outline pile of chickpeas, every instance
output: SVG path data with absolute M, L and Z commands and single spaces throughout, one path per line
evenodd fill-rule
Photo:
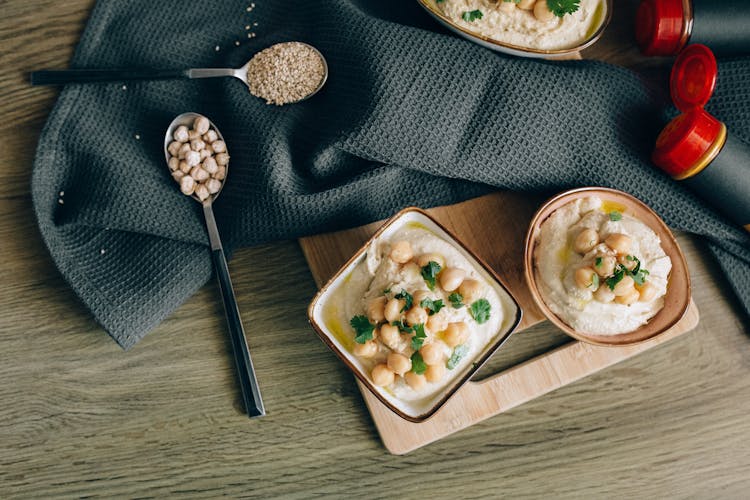
M 453 348 L 466 342 L 470 335 L 470 330 L 466 322 L 449 322 L 442 311 L 430 315 L 427 309 L 419 305 L 426 299 L 438 300 L 439 294 L 429 290 L 426 283 L 424 289 L 405 290 L 413 296 L 412 307 L 404 311 L 406 303 L 404 298 L 397 299 L 400 290 L 394 290 L 373 299 L 366 305 L 366 315 L 369 321 L 376 326 L 372 339 L 362 344 L 356 343 L 353 349 L 355 355 L 366 358 L 373 358 L 384 348 L 388 350 L 385 362 L 377 364 L 371 371 L 372 382 L 379 386 L 391 386 L 399 376 L 413 389 L 420 389 L 428 382 L 439 382 L 445 375 L 447 367 L 443 346 L 436 337 L 439 333 L 443 344 Z M 396 241 L 391 245 L 388 258 L 410 272 L 420 273 L 422 268 L 435 261 L 441 268 L 436 280 L 435 289 L 440 288 L 446 292 L 459 292 L 466 304 L 480 297 L 485 286 L 477 280 L 468 278 L 465 270 L 454 267 L 446 268 L 443 256 L 433 253 L 423 254 L 417 257 L 408 241 Z M 427 367 L 423 374 L 414 373 L 411 358 L 414 352 L 411 343 L 414 333 L 402 333 L 398 326 L 392 324 L 399 322 L 408 326 L 423 325 L 426 337 L 418 351 Z M 452 307 L 448 302 L 443 307 Z
M 187 196 L 195 195 L 200 201 L 204 201 L 221 190 L 222 183 L 226 176 L 226 171 L 229 159 L 225 142 L 219 139 L 217 131 L 211 128 L 209 120 L 205 117 L 199 116 L 194 121 L 190 129 L 186 126 L 182 125 L 176 128 L 173 134 L 173 141 L 169 143 L 167 150 L 170 156 L 168 162 L 173 179 L 180 184 L 180 191 Z
M 646 282 L 642 284 L 636 283 L 632 277 L 626 274 L 611 289 L 605 280 L 615 275 L 616 265 L 619 264 L 629 271 L 633 271 L 637 265 L 636 257 L 629 253 L 632 245 L 632 239 L 627 235 L 619 233 L 613 233 L 606 236 L 601 246 L 600 235 L 596 230 L 589 228 L 584 228 L 577 235 L 573 243 L 573 249 L 578 253 L 584 255 L 598 247 L 591 260 L 575 270 L 574 280 L 577 287 L 586 290 L 593 290 L 593 298 L 600 302 L 607 303 L 614 302 L 620 304 L 629 305 L 638 301 L 648 302 L 654 299 L 657 293 L 657 289 L 653 284 Z
M 555 15 L 549 8 L 546 0 L 521 0 L 517 2 L 514 0 L 497 0 L 497 6 L 499 10 L 510 13 L 516 9 L 520 9 L 528 11 L 532 11 L 536 19 L 544 22 L 548 22 L 554 19 Z

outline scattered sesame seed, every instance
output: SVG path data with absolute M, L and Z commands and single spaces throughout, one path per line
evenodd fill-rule
M 64 200 L 62 199 L 58 199 L 58 203 L 61 205 L 65 204 L 64 203 Z
M 249 38 L 253 38 L 254 34 L 255 33 L 248 33 L 247 36 Z
M 136 133 L 135 135 L 135 139 L 138 140 L 140 140 L 140 135 Z
M 239 41 L 235 41 L 235 45 L 238 46 L 240 45 L 240 42 Z
M 254 21 L 253 26 L 258 26 L 258 24 L 259 23 L 255 22 Z
M 102 248 L 101 250 L 100 248 L 100 254 L 103 255 L 106 253 L 106 250 Z
M 122 89 L 123 91 L 127 90 L 127 86 L 126 85 L 122 85 Z
M 65 193 L 63 192 L 65 191 L 60 191 L 59 194 L 60 197 L 63 197 Z
M 246 25 L 245 28 L 245 30 L 249 30 L 251 27 L 250 25 Z
M 250 92 L 254 95 L 266 100 L 266 104 L 274 104 L 281 105 L 298 101 L 308 96 L 317 89 L 325 75 L 324 63 L 318 52 L 308 45 L 298 42 L 287 42 L 274 45 L 261 51 L 254 56 L 248 65 L 247 74 Z
M 219 52 L 218 51 L 220 50 L 220 46 L 218 45 L 216 46 L 215 47 L 215 51 Z
M 250 4 L 251 8 L 255 8 L 256 4 L 255 6 L 255 3 L 252 3 Z
M 248 6 L 246 9 L 247 12 L 253 11 L 251 10 L 253 9 L 252 6 Z

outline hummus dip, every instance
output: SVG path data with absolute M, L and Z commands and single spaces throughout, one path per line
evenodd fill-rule
M 535 276 L 542 299 L 559 318 L 578 332 L 601 335 L 612 335 L 630 332 L 644 324 L 663 307 L 672 262 L 662 249 L 658 235 L 642 222 L 622 212 L 623 208 L 601 200 L 597 197 L 587 197 L 570 202 L 557 210 L 541 225 L 534 252 Z
M 430 0 L 438 11 L 456 25 L 478 36 L 519 47 L 543 50 L 559 50 L 573 48 L 590 38 L 605 19 L 605 0 L 581 0 L 579 9 L 562 17 L 553 16 L 548 20 L 540 20 L 535 16 L 532 3 L 531 9 L 525 9 L 517 6 L 528 2 L 509 2 L 489 0 Z
M 378 238 L 371 243 L 364 258 L 345 279 L 345 284 L 336 291 L 327 314 L 327 325 L 339 330 L 337 337 L 345 347 L 358 358 L 374 383 L 401 400 L 414 403 L 432 398 L 452 383 L 498 334 L 504 324 L 504 309 L 500 298 L 493 287 L 454 246 L 419 223 L 411 222 L 388 239 Z M 373 326 L 372 339 L 363 343 L 357 336 Z M 398 303 L 397 309 L 388 304 Z M 354 326 L 365 326 L 358 331 Z

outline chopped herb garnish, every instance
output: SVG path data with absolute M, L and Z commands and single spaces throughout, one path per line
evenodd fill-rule
M 369 322 L 368 318 L 363 315 L 357 315 L 350 320 L 350 324 L 355 332 L 355 342 L 362 344 L 366 343 L 368 340 L 372 340 L 375 326 Z
M 401 332 L 404 333 L 412 333 L 413 331 L 413 327 L 406 326 L 403 322 L 403 321 L 398 320 L 400 321 L 395 321 L 390 324 L 394 326 L 398 327 Z
M 400 311 L 401 312 L 406 311 L 412 307 L 413 303 L 413 296 L 403 289 L 398 294 L 393 297 L 399 299 L 405 299 L 405 304 Z
M 427 309 L 429 315 L 433 315 L 441 310 L 444 306 L 442 299 L 434 300 L 427 298 L 420 301 L 420 306 Z
M 462 344 L 455 347 L 451 355 L 446 364 L 446 367 L 451 370 L 455 368 L 463 357 L 468 353 L 468 347 L 466 344 Z
M 611 221 L 620 221 L 622 218 L 622 214 L 618 211 L 613 211 L 609 212 L 609 217 Z
M 382 295 L 386 295 L 390 293 L 391 291 L 391 289 L 389 288 L 385 288 L 387 289 L 384 289 L 382 293 L 384 294 Z
M 450 294 L 448 298 L 451 303 L 453 308 L 458 309 L 464 306 L 463 302 L 463 297 L 460 293 L 456 292 L 454 292 Z
M 469 310 L 471 315 L 477 323 L 482 324 L 489 320 L 491 307 L 489 302 L 485 299 L 480 299 L 471 304 Z
M 575 12 L 579 9 L 580 5 L 580 0 L 547 0 L 547 5 L 550 11 L 551 11 L 558 17 L 562 18 L 566 14 L 571 14 Z
M 592 282 L 590 286 L 595 290 L 599 287 L 600 282 L 598 274 L 594 273 L 592 277 Z
M 631 275 L 635 283 L 639 285 L 643 285 L 646 281 L 646 277 L 650 274 L 648 270 L 643 269 L 639 269 L 638 272 L 634 273 Z
M 605 280 L 606 283 L 610 290 L 614 290 L 615 286 L 621 281 L 625 275 L 627 270 L 620 264 L 615 265 L 615 271 L 613 275 Z
M 446 0 L 436 0 L 436 3 L 441 3 L 445 1 Z
M 429 261 L 428 264 L 421 268 L 421 274 L 428 286 L 429 290 L 434 290 L 436 281 L 437 274 L 441 271 L 441 267 L 438 263 L 433 261 Z
M 478 19 L 482 19 L 483 15 L 482 11 L 477 9 L 478 10 L 469 11 L 465 11 L 462 15 L 462 19 L 467 22 L 472 22 Z
M 595 260 L 595 266 L 597 267 L 601 267 L 602 262 L 602 258 L 601 257 L 597 257 Z
M 412 369 L 410 370 L 417 374 L 422 374 L 427 370 L 427 366 L 423 359 L 421 354 L 417 351 L 411 355 Z
M 414 327 L 414 335 L 411 340 L 411 345 L 412 349 L 416 351 L 421 348 L 426 338 L 426 333 L 424 329 L 424 324 L 415 324 Z

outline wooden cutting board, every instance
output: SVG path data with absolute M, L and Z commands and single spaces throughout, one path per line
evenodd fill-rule
M 408 422 L 389 410 L 358 381 L 362 394 L 385 446 L 392 454 L 403 454 L 573 382 L 670 340 L 693 329 L 700 319 L 697 308 L 693 302 L 681 321 L 667 332 L 645 343 L 624 347 L 600 347 L 573 340 L 561 346 L 518 364 L 479 382 L 469 381 L 433 417 L 422 423 Z M 529 293 L 523 275 L 523 257 L 525 233 L 534 212 L 543 200 L 512 192 L 499 192 L 454 205 L 439 207 L 428 210 L 436 219 L 455 234 L 501 276 L 523 310 L 523 319 L 514 335 L 523 335 L 524 330 L 544 319 Z M 322 286 L 351 257 L 382 223 L 379 222 L 348 230 L 302 238 L 300 244 L 318 287 Z

